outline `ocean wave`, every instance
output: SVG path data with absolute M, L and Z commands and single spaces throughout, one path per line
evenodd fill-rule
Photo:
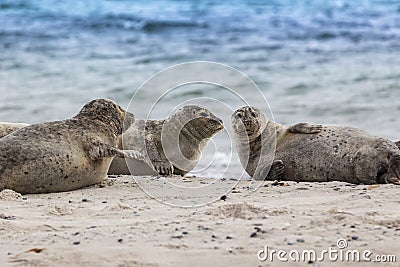
M 16 0 L 12 1 L 5 1 L 0 3 L 0 10 L 20 10 L 29 9 L 33 9 L 33 6 L 32 6 L 28 3 L 25 1 L 19 1 Z
M 160 20 L 144 18 L 133 15 L 123 14 L 116 15 L 107 15 L 102 17 L 90 18 L 78 19 L 76 24 L 81 24 L 87 27 L 98 29 L 117 28 L 115 29 L 132 30 L 130 29 L 137 30 L 147 32 L 158 32 L 170 29 L 183 28 L 203 28 L 207 27 L 207 23 L 188 20 Z
M 0 37 L 4 37 L 2 38 L 9 37 L 17 37 L 15 38 L 21 37 L 25 37 L 41 39 L 51 39 L 59 37 L 59 34 L 55 34 L 37 31 L 37 32 L 32 31 L 14 30 L 1 30 L 0 28 Z
M 296 10 L 274 10 L 271 6 L 251 3 L 243 4 L 243 12 L 239 12 L 229 3 L 223 4 L 207 5 L 201 8 L 194 6 L 181 9 L 175 0 L 171 2 L 172 7 L 167 16 L 159 17 L 157 9 L 141 10 L 140 5 L 132 3 L 132 7 L 137 5 L 137 11 L 122 12 L 115 9 L 105 10 L 105 2 L 99 0 L 99 11 L 92 7 L 82 14 L 76 14 L 65 7 L 61 11 L 54 8 L 44 8 L 46 1 L 42 1 L 40 5 L 35 1 L 36 5 L 29 5 L 35 11 L 23 12 L 28 6 L 26 1 L 8 1 L 0 4 L 0 14 L 1 34 L 20 37 L 57 38 L 57 34 L 61 36 L 67 34 L 78 34 L 88 31 L 93 33 L 104 32 L 111 34 L 117 34 L 115 30 L 121 31 L 121 35 L 127 32 L 135 32 L 155 35 L 159 33 L 175 31 L 189 36 L 204 35 L 203 39 L 212 40 L 216 45 L 215 38 L 226 40 L 230 42 L 241 42 L 242 44 L 237 50 L 266 50 L 281 49 L 280 45 L 267 46 L 259 43 L 249 45 L 246 37 L 255 35 L 264 36 L 264 40 L 285 41 L 301 41 L 312 40 L 324 42 L 340 39 L 356 44 L 365 41 L 376 41 L 383 42 L 400 40 L 399 21 L 390 7 L 376 9 L 366 6 L 355 10 L 345 5 L 314 6 L 314 10 L 310 9 L 302 2 L 298 4 L 303 8 Z M 160 34 L 160 42 L 169 40 Z M 21 11 L 9 13 L 7 9 L 13 9 Z M 226 14 L 222 12 L 222 7 L 227 7 Z M 185 1 L 186 6 L 191 1 Z M 113 3 L 117 5 L 122 3 Z

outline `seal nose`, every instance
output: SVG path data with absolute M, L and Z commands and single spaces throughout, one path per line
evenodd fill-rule
M 217 125 L 218 129 L 222 130 L 223 128 L 224 130 L 224 124 L 222 119 L 218 118 L 217 117 L 218 127 Z

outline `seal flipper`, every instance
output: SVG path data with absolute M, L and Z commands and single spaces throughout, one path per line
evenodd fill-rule
M 120 157 L 133 159 L 141 161 L 144 161 L 145 159 L 144 155 L 141 153 L 135 150 L 121 150 L 117 153 L 119 154 L 115 156 L 118 157 Z M 121 155 L 119 152 L 120 152 L 124 153 Z M 118 148 L 117 150 L 119 150 Z
M 353 159 L 354 171 L 354 175 L 345 179 L 340 181 L 356 184 L 374 184 L 378 183 L 382 180 L 383 176 L 379 177 L 380 167 L 378 163 L 371 155 L 374 155 L 370 151 L 365 149 L 358 150 L 355 155 Z
M 282 161 L 281 160 L 277 160 L 272 163 L 272 164 L 268 174 L 265 179 L 270 181 L 273 180 L 283 180 L 284 172 L 284 165 Z
M 309 134 L 313 134 L 320 133 L 323 127 L 323 126 L 319 124 L 303 123 L 298 123 L 294 125 L 288 127 L 288 131 L 292 133 Z
M 389 167 L 387 174 L 384 176 L 387 183 L 392 183 L 398 185 L 400 185 L 400 155 L 396 154 L 398 155 L 394 155 L 390 158 Z
M 95 141 L 97 142 L 93 142 L 91 146 L 89 146 L 86 150 L 89 157 L 93 160 L 98 160 L 102 158 L 112 157 L 129 158 L 135 159 L 138 160 L 144 160 L 144 156 L 141 153 L 134 150 L 121 150 L 117 148 L 107 144 L 102 143 Z
M 398 146 L 396 147 L 399 147 L 400 150 L 400 141 L 398 141 L 394 143 Z
M 161 142 L 154 142 L 155 138 L 148 136 L 145 141 L 146 145 L 146 150 L 155 171 L 161 175 L 165 175 L 169 176 L 173 174 L 174 168 L 173 166 L 166 157 L 161 148 L 162 146 Z

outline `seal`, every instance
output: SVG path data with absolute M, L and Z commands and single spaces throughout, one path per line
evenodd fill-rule
M 134 124 L 123 134 L 118 148 L 133 149 L 144 155 L 145 159 L 141 160 L 115 158 L 110 167 L 109 174 L 156 175 L 170 175 L 174 174 L 183 176 L 194 168 L 200 158 L 202 152 L 211 137 L 224 128 L 222 120 L 217 117 L 204 107 L 193 105 L 186 105 L 178 110 L 167 118 L 163 120 L 136 120 Z M 127 160 L 129 169 L 126 163 Z
M 29 124 L 23 123 L 14 123 L 4 122 L 0 122 L 0 138 L 1 138 L 19 129 L 24 127 L 29 126 Z
M 346 126 L 332 126 L 304 123 L 300 123 L 290 126 L 285 126 L 268 120 L 262 112 L 257 108 L 246 106 L 235 111 L 231 118 L 236 141 L 236 145 L 242 165 L 248 174 L 254 178 L 270 180 L 275 179 L 303 182 L 318 182 L 341 181 L 356 184 L 392 183 L 400 185 L 400 148 L 392 141 L 374 136 L 362 130 Z M 261 153 L 264 145 L 266 149 L 274 149 L 276 139 L 276 148 L 273 160 L 267 153 Z
M 103 181 L 107 176 L 107 172 L 113 157 L 131 157 L 141 159 L 141 155 L 134 151 L 123 151 L 117 148 L 118 141 L 124 130 L 134 122 L 134 116 L 110 100 L 102 99 L 97 99 L 86 104 L 77 115 L 70 119 L 43 123 L 27 126 L 9 134 L 0 139 L 0 190 L 11 189 L 20 193 L 42 193 L 66 191 L 82 188 Z
M 397 145 L 400 149 L 400 141 L 398 141 L 394 143 Z

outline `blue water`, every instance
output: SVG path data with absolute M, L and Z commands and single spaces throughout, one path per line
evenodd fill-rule
M 259 85 L 269 101 L 276 121 L 287 124 L 303 121 L 352 125 L 394 140 L 400 139 L 400 24 L 400 2 L 396 0 L 373 0 L 309 1 L 305 0 L 233 1 L 162 1 L 94 0 L 81 1 L 21 0 L 0 1 L 0 121 L 26 122 L 30 123 L 67 118 L 75 114 L 83 104 L 93 98 L 104 97 L 113 99 L 123 106 L 127 105 L 134 91 L 151 75 L 171 65 L 188 61 L 203 60 L 219 62 L 230 65 L 245 73 Z M 210 95 L 200 90 L 193 95 Z M 155 89 L 147 94 L 158 93 Z

